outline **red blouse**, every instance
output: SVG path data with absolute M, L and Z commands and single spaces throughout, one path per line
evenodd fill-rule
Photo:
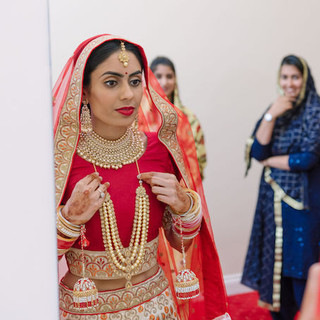
M 101 183 L 109 182 L 111 186 L 107 189 L 113 201 L 120 238 L 124 247 L 129 246 L 131 236 L 135 210 L 135 192 L 139 184 L 137 177 L 137 170 L 136 163 L 131 163 L 117 170 L 97 167 L 97 170 L 103 179 Z M 168 151 L 165 147 L 159 140 L 156 133 L 146 133 L 147 139 L 147 147 L 145 152 L 138 161 L 140 172 L 154 172 L 175 173 L 173 161 Z M 157 200 L 155 195 L 151 191 L 150 184 L 143 183 L 149 196 L 150 204 L 150 214 L 148 236 L 148 242 L 152 240 L 158 236 L 159 229 L 162 225 L 162 221 L 165 205 Z M 62 203 L 64 204 L 69 198 L 77 182 L 89 174 L 94 173 L 94 166 L 76 154 L 74 158 L 67 186 Z M 102 236 L 100 215 L 98 210 L 91 219 L 86 224 L 86 236 L 90 243 L 86 250 L 99 251 L 104 251 L 104 246 Z M 80 248 L 80 244 L 78 239 L 72 247 Z

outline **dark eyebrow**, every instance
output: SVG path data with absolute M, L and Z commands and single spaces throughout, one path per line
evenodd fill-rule
M 129 75 L 129 77 L 136 76 L 134 75 L 142 74 L 142 71 L 140 70 L 137 71 Z
M 100 76 L 100 78 L 106 75 L 111 75 L 116 76 L 122 78 L 124 77 L 124 74 L 121 74 L 116 72 L 110 71 L 108 71 L 104 73 Z M 136 76 L 134 75 L 142 74 L 142 71 L 140 70 L 137 71 L 129 75 L 129 77 Z

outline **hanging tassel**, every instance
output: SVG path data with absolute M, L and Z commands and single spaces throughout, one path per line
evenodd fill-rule
M 177 298 L 182 300 L 186 300 L 194 298 L 198 296 L 200 292 L 199 281 L 194 272 L 189 269 L 184 269 L 178 273 L 175 284 L 175 290 Z
M 181 245 L 181 249 L 183 257 L 183 270 L 181 270 L 178 274 L 176 278 L 175 285 L 174 284 L 175 288 L 176 297 L 181 300 L 188 300 L 196 297 L 200 294 L 200 290 L 199 281 L 194 272 L 189 269 L 186 268 L 185 250 L 184 246 L 182 228 L 182 221 L 180 217 L 179 219 L 180 227 Z
M 98 304 L 98 292 L 96 287 L 93 281 L 87 278 L 80 278 L 76 283 L 74 286 L 73 293 L 74 308 L 82 310 L 87 309 L 95 308 Z
M 94 282 L 90 279 L 85 277 L 84 249 L 84 247 L 88 247 L 89 243 L 85 236 L 85 226 L 82 224 L 80 232 L 81 240 L 80 238 L 81 246 L 81 251 L 82 269 L 83 277 L 78 280 L 75 284 L 73 290 L 73 294 L 74 308 L 80 310 L 91 309 L 95 308 L 98 304 L 98 291 Z

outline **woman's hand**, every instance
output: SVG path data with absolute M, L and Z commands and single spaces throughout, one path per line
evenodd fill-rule
M 175 175 L 167 173 L 153 172 L 149 172 L 145 173 L 141 173 L 138 178 L 149 184 L 151 187 L 152 192 L 156 195 L 158 200 L 164 203 L 169 205 L 173 211 L 180 213 L 187 212 L 190 207 L 191 202 L 184 189 L 179 183 Z
M 271 121 L 267 121 L 263 119 L 260 124 L 258 129 L 256 133 L 256 137 L 259 143 L 263 145 L 266 145 L 270 143 L 272 136 L 275 124 L 277 118 L 287 111 L 292 109 L 293 108 L 293 104 L 292 104 L 295 100 L 295 98 L 291 97 L 283 96 L 279 96 L 275 102 L 272 105 L 267 112 L 268 113 L 272 115 L 272 119 Z
M 102 205 L 106 197 L 101 197 L 102 193 L 106 193 L 109 183 L 101 184 L 102 179 L 99 174 L 95 172 L 86 176 L 86 177 L 77 182 L 69 199 L 63 208 L 61 212 L 64 217 L 69 221 L 74 224 L 79 225 L 83 224 L 90 220 L 95 213 Z
M 268 111 L 273 117 L 275 119 L 277 118 L 283 114 L 287 111 L 292 109 L 293 107 L 293 103 L 296 99 L 294 97 L 280 96 L 279 96 L 275 102 L 272 105 Z
M 260 162 L 264 167 L 268 166 L 269 167 L 276 168 L 284 170 L 290 171 L 289 160 L 289 155 L 282 155 L 278 156 L 273 156 L 264 160 Z

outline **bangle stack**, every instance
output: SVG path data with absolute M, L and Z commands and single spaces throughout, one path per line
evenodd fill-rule
M 192 239 L 197 236 L 201 227 L 202 217 L 201 200 L 198 194 L 194 191 L 190 189 L 187 189 L 187 195 L 190 199 L 191 204 L 187 212 L 181 214 L 176 212 L 173 212 L 170 208 L 169 210 L 172 216 L 173 223 L 172 226 L 173 232 L 180 237 L 182 233 L 184 239 Z
M 59 232 L 65 236 L 66 236 L 72 240 L 76 240 L 80 235 L 81 226 L 80 225 L 76 225 L 70 222 L 62 216 L 61 212 L 61 208 L 64 206 L 59 206 L 57 213 L 57 228 Z

